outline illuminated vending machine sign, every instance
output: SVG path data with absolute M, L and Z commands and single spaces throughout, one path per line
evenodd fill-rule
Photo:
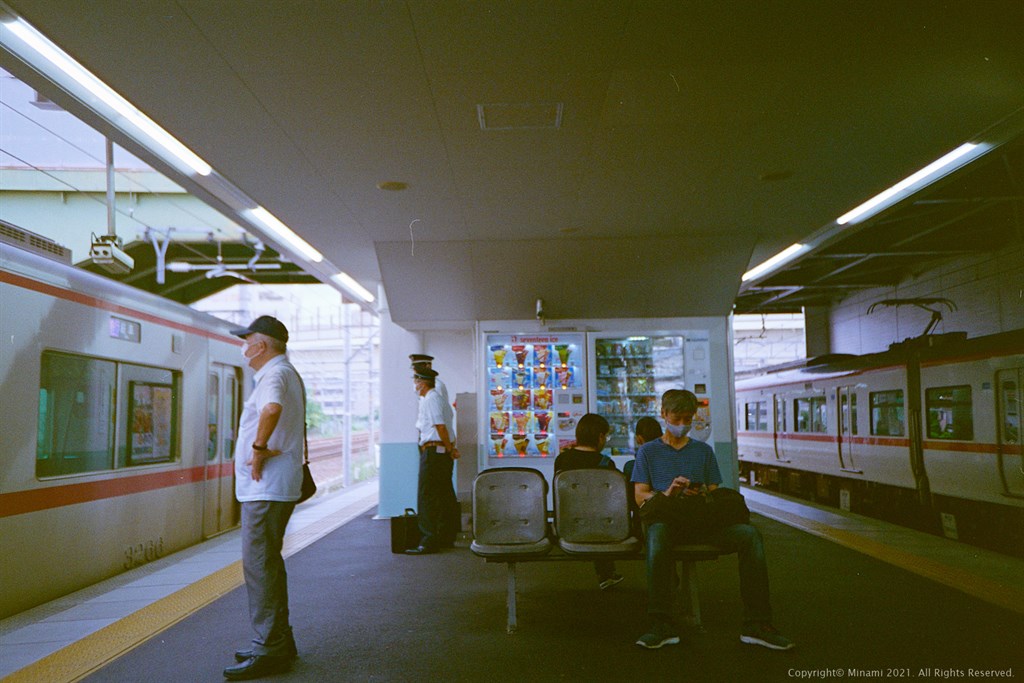
M 586 411 L 584 351 L 584 334 L 501 335 L 486 335 L 485 362 L 487 385 L 488 454 L 490 458 L 553 458 L 568 443 L 574 441 L 576 424 Z

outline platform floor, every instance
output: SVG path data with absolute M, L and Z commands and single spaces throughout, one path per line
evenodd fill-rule
M 518 633 L 505 633 L 505 566 L 487 564 L 463 547 L 422 558 L 390 554 L 388 523 L 375 519 L 376 487 L 337 492 L 298 510 L 287 540 L 292 619 L 300 655 L 292 670 L 269 681 L 776 681 L 880 678 L 1024 680 L 1024 562 L 940 538 L 753 490 L 744 491 L 766 540 L 777 625 L 798 647 L 782 654 L 738 642 L 741 608 L 734 556 L 698 565 L 704 632 L 692 634 L 680 645 L 649 652 L 633 644 L 646 626 L 644 564 L 638 561 L 618 563 L 627 580 L 603 594 L 588 563 L 535 563 L 519 566 Z M 0 673 L 6 681 L 145 681 L 149 683 L 222 680 L 221 671 L 250 636 L 235 532 L 127 575 L 86 592 L 88 599 L 67 598 L 0 623 Z

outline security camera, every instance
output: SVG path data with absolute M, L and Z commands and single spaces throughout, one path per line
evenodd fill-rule
M 542 322 L 545 318 L 544 306 L 543 301 L 540 297 L 536 301 L 536 318 Z
M 94 235 L 91 245 L 89 255 L 91 262 L 112 275 L 123 275 L 131 272 L 134 266 L 134 259 L 124 252 L 121 248 L 120 239 L 112 235 L 106 235 L 98 237 Z

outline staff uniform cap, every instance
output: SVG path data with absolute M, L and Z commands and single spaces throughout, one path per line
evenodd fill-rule
M 421 366 L 414 366 L 414 377 L 422 379 L 431 380 L 435 379 L 439 373 L 429 368 Z
M 414 363 L 423 362 L 430 362 L 434 359 L 432 356 L 423 354 L 410 354 L 409 356 L 410 360 Z
M 243 338 L 254 333 L 261 333 L 278 340 L 287 343 L 289 336 L 288 332 L 283 323 L 271 316 L 261 316 L 256 319 L 246 328 L 235 329 L 229 330 L 232 335 Z

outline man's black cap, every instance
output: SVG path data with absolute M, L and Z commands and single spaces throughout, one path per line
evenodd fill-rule
M 410 354 L 409 356 L 410 360 L 414 363 L 423 362 L 430 362 L 434 359 L 432 356 L 423 354 Z
M 231 334 L 243 338 L 254 333 L 261 333 L 285 343 L 288 341 L 289 335 L 287 330 L 283 323 L 271 316 L 260 316 L 251 323 L 247 328 L 243 328 L 230 330 Z
M 427 380 L 433 380 L 440 374 L 429 368 L 422 366 L 414 366 L 414 377 Z

